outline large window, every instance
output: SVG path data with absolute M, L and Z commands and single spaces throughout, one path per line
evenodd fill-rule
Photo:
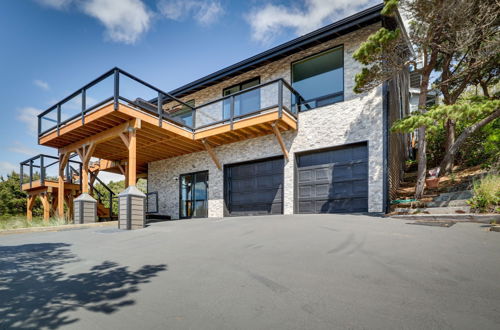
M 300 110 L 303 111 L 307 109 L 318 107 L 337 102 L 342 101 L 344 97 L 343 92 L 343 47 L 338 47 L 299 61 L 292 64 L 292 80 L 293 86 L 302 96 L 305 100 L 301 105 Z
M 256 111 L 260 109 L 260 89 L 255 89 L 250 91 L 239 94 L 235 97 L 234 112 L 234 116 L 244 115 L 248 113 Z M 260 84 L 260 78 L 258 77 L 230 87 L 223 90 L 223 96 L 229 96 L 233 94 L 258 85 Z M 230 119 L 230 106 L 231 102 L 230 99 L 225 99 L 223 105 L 223 119 Z

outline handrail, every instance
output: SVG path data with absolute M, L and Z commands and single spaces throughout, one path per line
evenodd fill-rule
M 280 117 L 283 110 L 288 112 L 297 117 L 295 113 L 283 106 L 283 87 L 287 88 L 296 98 L 296 105 L 304 103 L 308 106 L 304 99 L 297 90 L 292 87 L 285 79 L 279 78 L 242 90 L 230 95 L 215 99 L 195 107 L 190 105 L 173 95 L 158 88 L 120 68 L 115 67 L 90 82 L 38 115 L 38 138 L 50 131 L 57 130 L 58 136 L 62 125 L 81 117 L 83 125 L 85 118 L 85 114 L 109 102 L 113 102 L 115 109 L 118 109 L 118 103 L 122 100 L 154 114 L 158 116 L 159 126 L 162 126 L 162 119 L 170 121 L 192 132 L 199 128 L 196 125 L 196 115 L 198 110 L 213 104 L 234 98 L 254 90 L 260 89 L 273 84 L 278 84 L 278 101 L 276 105 L 279 109 Z M 130 100 L 120 94 L 120 74 L 158 93 L 158 98 L 146 102 L 156 102 L 156 104 L 151 104 L 151 109 L 147 108 L 136 101 Z M 87 90 L 107 78 L 114 75 L 114 83 L 113 91 L 110 91 L 113 95 L 106 98 L 90 107 L 86 107 L 87 95 Z M 174 101 L 190 109 L 191 109 L 192 125 L 177 120 L 162 108 L 164 103 Z M 69 118 L 61 120 L 61 106 L 81 94 L 81 111 Z M 42 120 L 47 120 L 55 124 L 42 131 Z M 57 120 L 53 118 L 45 118 L 46 115 L 57 110 Z M 232 123 L 235 118 L 231 112 L 231 117 L 226 120 Z

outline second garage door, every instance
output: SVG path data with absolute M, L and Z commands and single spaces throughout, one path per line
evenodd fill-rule
M 277 158 L 248 162 L 239 164 L 225 166 L 225 201 L 228 215 L 235 216 L 252 215 L 283 214 L 283 177 L 284 159 L 281 157 Z
M 298 191 L 297 213 L 335 213 L 364 212 L 368 211 L 368 150 L 366 144 L 348 146 L 331 150 L 304 154 L 297 158 L 298 183 L 297 187 Z

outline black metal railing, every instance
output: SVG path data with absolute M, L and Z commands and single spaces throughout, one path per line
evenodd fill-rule
M 33 188 L 33 183 L 39 180 L 42 187 L 46 181 L 58 181 L 59 171 L 59 157 L 43 154 L 39 154 L 20 163 L 20 184 L 22 190 L 23 184 L 29 183 L 29 188 Z M 81 185 L 79 174 L 78 175 L 78 179 L 73 174 L 76 172 L 81 173 L 82 163 L 71 159 L 70 158 L 64 170 L 65 176 L 65 182 L 68 182 Z M 77 166 L 80 170 L 76 170 L 71 165 Z M 77 155 L 73 155 L 72 158 Z
M 158 213 L 158 192 L 149 192 L 147 193 L 146 194 L 146 213 L 150 214 L 157 213 Z
M 113 104 L 115 111 L 119 108 L 120 102 L 137 107 L 158 117 L 158 124 L 161 128 L 163 120 L 172 122 L 189 131 L 193 132 L 197 129 L 221 123 L 232 123 L 242 118 L 257 114 L 277 107 L 280 115 L 285 111 L 296 117 L 301 103 L 305 100 L 292 86 L 283 79 L 278 79 L 257 85 L 225 97 L 194 107 L 119 68 L 113 68 L 38 115 L 38 138 L 55 130 L 59 136 L 61 127 L 68 123 L 79 119 L 85 125 L 85 115 L 90 112 L 105 105 Z M 182 109 L 183 116 L 177 115 L 172 109 Z M 171 106 L 168 110 L 163 109 L 165 105 Z M 191 114 L 186 116 L 186 111 Z
M 90 178 L 94 180 L 94 184 L 92 185 L 91 186 L 91 194 L 96 198 L 98 202 L 104 205 L 106 201 L 108 203 L 109 215 L 111 219 L 113 216 L 113 208 L 115 201 L 117 204 L 117 200 L 115 194 L 103 181 L 99 179 L 97 175 L 91 172 L 90 173 Z M 96 190 L 95 184 L 96 180 L 106 191 L 105 193 L 101 192 L 97 189 Z

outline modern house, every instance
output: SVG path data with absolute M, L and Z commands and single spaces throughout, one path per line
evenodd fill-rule
M 402 135 L 389 132 L 391 123 L 409 112 L 409 73 L 403 70 L 391 80 L 367 93 L 356 95 L 353 91 L 355 74 L 363 67 L 351 57 L 362 42 L 382 25 L 392 29 L 402 25 L 397 19 L 381 16 L 382 5 L 378 5 L 261 53 L 166 93 L 116 67 L 39 115 L 39 144 L 59 149 L 58 199 L 64 199 L 64 185 L 70 178 L 63 172 L 71 156 L 77 153 L 83 163 L 79 174 L 82 196 L 74 217 L 84 219 L 86 212 L 95 212 L 95 207 L 86 209 L 83 201 L 92 201 L 87 194 L 89 163 L 91 157 L 100 158 L 99 169 L 125 174 L 129 187 L 120 196 L 120 225 L 129 228 L 140 227 L 149 204 L 156 204 L 148 211 L 174 218 L 213 217 L 271 214 L 360 212 L 385 213 L 393 192 L 397 187 L 408 148 Z M 149 197 L 145 205 L 141 204 L 145 196 L 133 187 L 138 177 L 147 177 Z M 65 211 L 59 203 L 59 214 Z

